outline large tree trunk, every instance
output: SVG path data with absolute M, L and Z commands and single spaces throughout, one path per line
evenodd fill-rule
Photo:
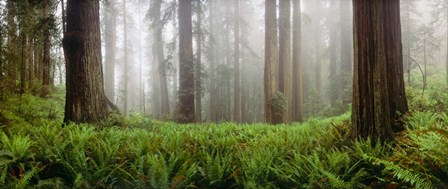
M 352 4 L 352 0 L 340 0 L 341 22 L 341 28 L 340 26 L 341 32 L 341 61 L 340 68 L 341 78 L 342 96 L 341 94 L 342 99 L 342 103 L 343 107 L 347 107 L 351 103 L 352 95 L 352 85 L 351 79 L 352 81 L 353 65 L 353 55 L 352 51 L 353 47 L 353 44 L 351 39 L 352 31 L 350 30 L 352 21 L 350 13 L 350 8 Z
M 179 67 L 179 78 L 180 82 L 179 91 L 179 97 L 177 117 L 177 122 L 182 123 L 189 123 L 195 121 L 194 86 L 194 66 L 192 44 L 192 21 L 191 0 L 179 0 L 179 42 L 179 60 L 180 58 Z
M 329 68 L 330 75 L 329 76 L 329 83 L 330 103 L 331 107 L 336 108 L 338 99 L 339 99 L 339 93 L 338 80 L 337 76 L 338 76 L 336 51 L 337 49 L 337 29 L 337 25 L 336 27 L 337 20 L 333 17 L 330 13 L 327 19 L 328 26 L 329 30 L 329 38 L 330 42 L 328 50 L 329 50 L 330 67 Z M 335 9 L 336 9 L 336 3 L 337 2 L 333 1 L 330 4 L 330 10 Z
M 6 5 L 7 11 L 7 33 L 8 37 L 7 38 L 7 64 L 5 65 L 6 69 L 5 73 L 5 79 L 7 79 L 6 84 L 7 88 L 11 89 L 15 87 L 15 82 L 18 78 L 17 77 L 17 68 L 18 66 L 16 65 L 17 61 L 16 46 L 17 41 L 15 17 L 16 12 L 13 0 L 8 0 Z
M 45 96 L 48 94 L 50 85 L 51 84 L 50 79 L 50 71 L 51 67 L 50 54 L 50 30 L 48 22 L 49 22 L 49 8 L 50 4 L 49 0 L 44 0 L 44 6 L 43 17 L 46 23 L 43 36 L 43 51 L 44 49 L 43 59 L 42 70 L 43 68 L 42 74 L 43 72 L 42 80 L 43 88 L 42 95 Z
M 277 86 L 276 85 L 276 66 L 278 61 L 277 38 L 276 0 L 266 0 L 265 3 L 265 57 L 264 80 L 264 94 L 265 116 L 265 122 L 275 124 L 281 122 L 275 115 L 276 113 L 274 109 L 275 108 L 272 102 Z
M 303 100 L 302 81 L 303 83 L 302 76 L 302 63 L 301 58 L 302 54 L 301 35 L 301 4 L 300 0 L 293 0 L 293 25 L 294 29 L 293 30 L 293 83 L 293 101 L 292 105 L 293 105 L 292 109 L 293 113 L 292 121 L 303 121 L 303 112 L 302 108 Z
M 401 35 L 399 7 L 399 0 L 353 0 L 354 12 L 354 34 L 355 56 L 353 92 L 352 123 L 352 131 L 353 137 L 365 139 L 369 137 L 375 140 L 386 140 L 392 138 L 393 130 L 399 130 L 401 115 L 407 112 L 407 103 L 404 91 L 404 86 L 402 56 Z
M 103 75 L 101 59 L 101 40 L 99 16 L 99 0 L 68 0 L 67 5 L 67 30 L 64 35 L 63 44 L 65 50 L 67 54 L 66 61 L 66 101 L 64 123 L 74 122 L 77 123 L 88 122 L 90 123 L 99 121 L 108 115 L 108 111 L 106 98 L 103 87 Z
M 115 71 L 116 49 L 116 44 L 117 46 L 116 39 L 116 19 L 115 0 L 110 0 L 108 5 L 105 11 L 106 16 L 105 17 L 105 41 L 106 49 L 105 47 L 106 52 L 105 63 L 105 88 L 106 96 L 113 102 L 115 98 Z
M 291 4 L 290 0 L 280 0 L 280 8 L 279 29 L 280 33 L 279 40 L 280 38 L 279 45 L 279 91 L 283 93 L 287 103 L 286 104 L 285 111 L 283 117 L 284 121 L 289 122 L 291 115 L 292 93 L 291 86 L 292 88 L 291 79 L 291 73 L 292 75 L 291 68 L 292 68 L 291 63 L 291 26 L 290 22 L 291 12 Z
M 234 47 L 235 52 L 234 57 L 234 111 L 234 121 L 238 123 L 242 122 L 242 114 L 241 109 L 242 111 L 241 98 L 241 82 L 240 49 L 240 9 L 239 0 L 235 0 L 235 18 L 234 28 L 235 32 L 234 33 L 235 36 Z

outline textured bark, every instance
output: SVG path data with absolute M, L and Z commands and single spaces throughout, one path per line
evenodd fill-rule
M 103 75 L 101 59 L 101 40 L 99 16 L 99 0 L 67 0 L 67 29 L 63 41 L 63 46 L 66 53 L 66 101 L 64 123 L 72 122 L 79 123 L 87 122 L 91 123 L 100 121 L 108 115 L 108 110 L 106 98 L 103 87 Z
M 49 8 L 50 4 L 49 0 L 44 0 L 44 6 L 43 17 L 46 22 L 44 29 L 43 38 L 43 47 L 44 55 L 43 53 L 42 74 L 42 80 L 43 90 L 49 90 L 49 87 L 51 83 L 50 80 L 50 71 L 51 67 L 50 56 L 50 29 L 48 24 L 49 18 Z M 46 92 L 44 93 L 43 91 L 44 97 Z
M 283 93 L 285 97 L 287 104 L 283 117 L 284 121 L 288 122 L 291 120 L 291 116 L 292 108 L 291 110 L 292 98 L 292 89 L 291 91 L 292 83 L 291 85 L 292 78 L 291 74 L 292 74 L 291 70 L 292 66 L 291 59 L 291 23 L 290 19 L 291 15 L 291 4 L 290 0 L 280 0 L 279 4 L 280 4 L 279 32 L 279 91 Z
M 105 10 L 105 47 L 106 45 L 105 52 L 105 92 L 107 97 L 113 102 L 115 98 L 115 74 L 116 52 L 116 48 L 117 44 L 116 37 L 117 37 L 116 32 L 116 25 L 117 27 L 116 21 L 115 0 L 110 0 L 108 5 Z
M 15 81 L 19 78 L 17 78 L 17 67 L 19 66 L 16 66 L 17 62 L 16 45 L 17 41 L 16 30 L 16 24 L 14 20 L 15 19 L 16 9 L 15 11 L 13 0 L 8 0 L 6 5 L 7 11 L 7 37 L 8 35 L 7 42 L 7 63 L 5 66 L 6 69 L 5 73 L 5 79 L 7 79 L 6 83 L 4 84 L 10 89 L 11 89 L 16 86 L 15 85 Z
M 293 88 L 293 105 L 292 110 L 293 112 L 292 121 L 303 121 L 303 112 L 302 108 L 303 102 L 303 84 L 302 75 L 303 77 L 302 68 L 302 63 L 301 59 L 302 55 L 301 34 L 301 4 L 300 0 L 293 0 L 293 28 L 294 26 L 293 33 Z
M 195 97 L 194 92 L 194 64 L 193 60 L 192 39 L 192 19 L 191 0 L 179 0 L 179 15 L 179 60 L 180 58 L 179 67 L 179 78 L 180 82 L 179 91 L 179 97 L 177 117 L 177 122 L 182 123 L 190 123 L 195 121 L 195 107 L 194 101 Z
M 340 0 L 341 22 L 341 28 L 340 26 L 341 32 L 341 62 L 340 66 L 341 73 L 341 79 L 342 95 L 341 95 L 343 107 L 347 107 L 351 103 L 352 93 L 352 85 L 353 61 L 353 53 L 352 51 L 353 47 L 353 43 L 351 39 L 352 32 L 350 28 L 351 28 L 352 18 L 351 19 L 350 9 L 352 0 Z
M 202 9 L 201 0 L 197 0 L 197 17 L 196 28 L 197 32 L 196 41 L 196 55 L 195 76 L 195 95 L 196 121 L 198 122 L 202 122 L 202 90 L 201 67 L 202 61 L 201 63 L 202 49 L 202 31 L 201 27 L 202 17 Z
M 271 97 L 272 99 L 277 87 L 276 84 L 276 66 L 278 62 L 277 37 L 276 4 L 276 0 L 266 0 L 265 3 L 265 57 L 264 80 L 264 95 L 265 121 L 268 123 L 272 123 L 274 124 L 278 122 L 275 115 L 274 108 L 271 102 Z
M 235 52 L 234 57 L 234 111 L 234 121 L 238 123 L 242 122 L 242 114 L 241 109 L 242 111 L 241 96 L 241 79 L 240 52 L 240 9 L 239 0 L 235 0 L 235 18 L 234 28 L 235 32 L 234 33 L 235 36 L 234 47 Z
M 393 130 L 398 131 L 401 125 L 400 120 L 402 114 L 407 112 L 407 103 L 404 91 L 404 86 L 402 56 L 401 35 L 399 7 L 399 0 L 353 0 L 354 12 L 354 39 L 355 55 L 352 116 L 352 133 L 354 138 L 368 138 L 384 140 L 392 139 Z

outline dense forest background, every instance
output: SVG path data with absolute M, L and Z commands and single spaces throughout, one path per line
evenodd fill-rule
M 214 0 L 0 0 L 0 188 L 399 188 L 447 188 L 448 108 L 448 3 L 443 0 Z

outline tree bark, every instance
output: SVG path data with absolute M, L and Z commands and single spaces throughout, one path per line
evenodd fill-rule
M 330 42 L 328 50 L 329 50 L 329 56 L 330 62 L 329 73 L 330 71 L 329 79 L 330 87 L 329 85 L 330 99 L 330 103 L 331 107 L 336 108 L 337 104 L 338 99 L 339 101 L 339 96 L 338 77 L 337 79 L 338 74 L 337 55 L 336 57 L 337 43 L 337 25 L 336 27 L 337 20 L 330 14 L 327 20 L 329 31 L 329 42 Z M 330 10 L 332 9 L 336 9 L 336 4 L 333 0 L 330 4 Z
M 354 12 L 354 39 L 355 59 L 354 72 L 353 95 L 352 118 L 352 134 L 354 138 L 370 138 L 374 140 L 380 139 L 382 141 L 387 140 L 392 138 L 393 131 L 399 131 L 401 124 L 400 119 L 402 115 L 407 112 L 407 103 L 404 88 L 400 21 L 399 4 L 399 0 L 353 0 Z
M 242 111 L 241 113 L 242 108 L 241 99 L 241 76 L 240 55 L 240 9 L 239 0 L 234 0 L 235 6 L 235 18 L 234 28 L 235 32 L 234 33 L 235 37 L 234 46 L 235 53 L 234 56 L 234 87 L 234 121 L 238 123 L 242 123 Z
M 49 17 L 49 7 L 50 5 L 49 0 L 44 0 L 44 7 L 43 16 L 45 23 L 43 38 L 43 51 L 44 49 L 42 68 L 42 82 L 43 88 L 46 92 L 42 91 L 41 95 L 45 96 L 48 94 L 50 85 L 51 84 L 50 79 L 50 71 L 51 67 L 50 54 L 50 38 Z
M 293 0 L 293 28 L 294 26 L 293 35 L 293 92 L 293 104 L 292 108 L 293 114 L 292 121 L 296 121 L 300 122 L 303 121 L 303 112 L 302 108 L 303 102 L 303 93 L 302 88 L 303 86 L 302 81 L 303 83 L 302 76 L 303 76 L 302 71 L 302 63 L 301 59 L 302 55 L 301 34 L 301 4 L 300 0 Z
M 77 123 L 82 123 L 86 122 L 91 123 L 97 122 L 104 118 L 108 115 L 108 110 L 106 98 L 103 87 L 103 75 L 101 59 L 101 42 L 99 8 L 99 0 L 68 0 L 67 5 L 67 29 L 63 39 L 63 47 L 67 54 L 66 61 L 66 99 L 64 123 L 74 122 Z
M 264 99 L 265 117 L 265 121 L 268 123 L 274 124 L 278 122 L 276 118 L 274 110 L 274 106 L 271 101 L 276 90 L 276 66 L 278 62 L 277 37 L 276 2 L 276 0 L 266 0 L 265 3 L 265 57 L 264 80 Z
M 190 123 L 195 121 L 195 107 L 194 101 L 195 97 L 194 90 L 194 64 L 193 60 L 192 39 L 192 17 L 191 4 L 192 0 L 179 0 L 179 7 L 178 11 L 179 21 L 179 60 L 180 58 L 179 67 L 179 78 L 180 82 L 179 91 L 179 97 L 177 117 L 177 122 L 182 123 Z
M 215 32 L 214 27 L 215 29 L 214 12 L 214 6 L 215 8 L 213 1 L 210 1 L 209 8 L 209 25 L 210 29 L 209 40 L 209 51 L 208 55 L 209 55 L 208 59 L 210 68 L 209 73 L 209 94 L 210 98 L 209 103 L 209 112 L 208 116 L 210 120 L 210 121 L 215 122 L 217 121 L 217 93 L 216 95 L 217 88 L 215 83 L 216 83 L 215 61 L 215 45 L 216 41 L 214 37 Z
M 123 93 L 124 109 L 124 114 L 126 115 L 129 111 L 129 94 L 130 94 L 128 90 L 129 90 L 129 75 L 128 48 L 128 39 L 127 18 L 126 1 L 123 1 L 123 22 L 124 42 L 124 58 L 123 83 L 123 87 L 124 95 Z
M 291 12 L 291 4 L 290 0 L 280 0 L 279 4 L 280 8 L 279 29 L 280 33 L 279 34 L 279 40 L 280 38 L 279 45 L 279 91 L 283 93 L 285 97 L 286 101 L 286 108 L 283 117 L 284 121 L 289 122 L 291 115 L 292 93 L 291 86 L 292 88 L 291 79 L 292 75 L 291 68 L 292 68 L 291 63 L 291 26 L 290 22 Z

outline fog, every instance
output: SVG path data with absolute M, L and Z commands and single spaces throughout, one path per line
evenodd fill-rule
M 108 0 L 101 3 L 102 50 L 105 80 L 108 97 L 126 113 L 142 113 L 161 119 L 172 119 L 172 114 L 176 109 L 179 85 L 179 32 L 177 2 L 170 0 L 159 1 L 153 0 Z M 352 9 L 350 0 L 301 0 L 301 7 L 301 59 L 303 79 L 303 113 L 305 118 L 338 115 L 349 110 L 353 53 Z M 234 121 L 235 75 L 235 1 L 213 0 L 200 1 L 200 10 L 197 1 L 193 1 L 192 18 L 194 63 L 196 68 L 200 64 L 200 71 L 195 71 L 195 77 L 200 76 L 200 82 L 196 81 L 195 92 L 199 91 L 200 96 L 199 106 L 201 121 L 210 121 L 217 122 Z M 422 85 L 422 74 L 427 75 L 443 67 L 446 57 L 446 36 L 447 30 L 445 13 L 440 11 L 439 1 L 431 1 L 403 0 L 401 9 L 402 27 L 403 60 L 407 85 Z M 240 70 L 242 122 L 263 122 L 264 94 L 263 81 L 264 77 L 265 39 L 264 0 L 240 0 L 240 36 Z M 65 74 L 63 66 L 55 68 L 55 80 L 61 82 L 56 76 Z M 154 14 L 157 3 L 161 3 L 159 16 Z M 157 32 L 161 32 L 161 41 L 157 40 Z M 112 71 L 106 67 L 111 64 L 115 65 Z M 199 25 L 197 18 L 199 9 L 201 18 Z M 62 50 L 54 50 L 55 54 L 61 54 Z M 198 35 L 201 46 L 198 52 Z M 60 5 L 56 13 L 60 15 Z M 112 84 L 107 82 L 114 78 Z M 291 28 L 293 19 L 291 14 Z

